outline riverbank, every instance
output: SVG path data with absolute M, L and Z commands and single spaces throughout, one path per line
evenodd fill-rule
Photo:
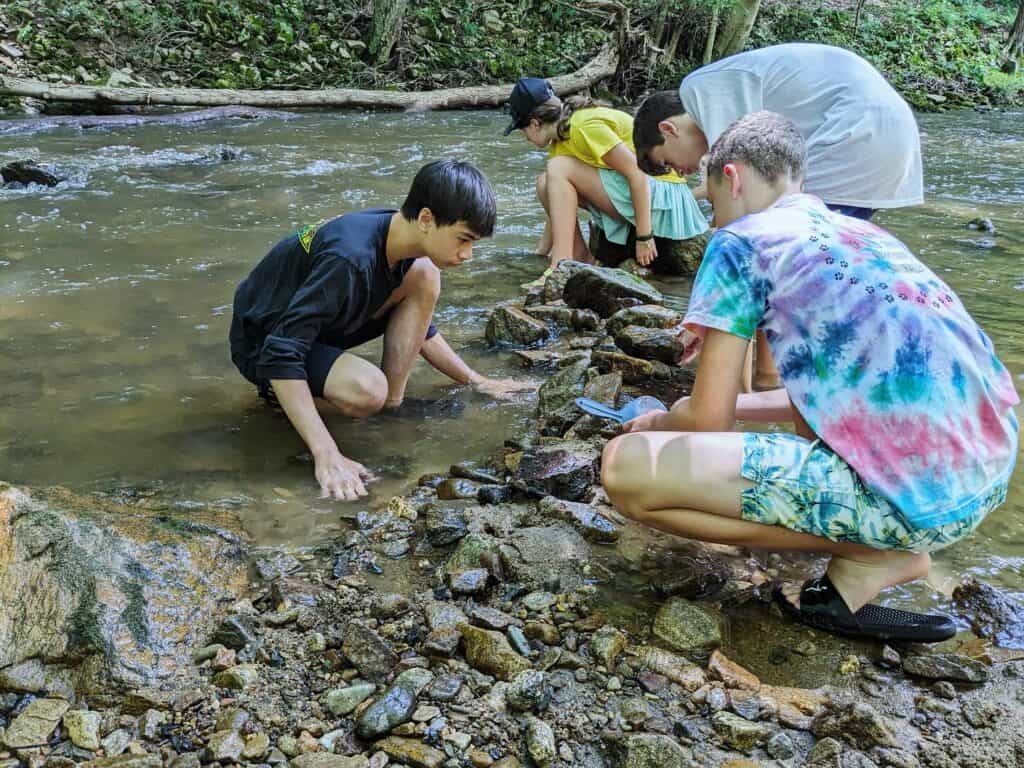
M 198 0 L 181 6 L 136 0 L 112 4 L 98 1 L 19 0 L 0 9 L 0 72 L 57 83 L 265 89 L 346 87 L 389 90 L 420 90 L 511 82 L 525 72 L 551 77 L 577 70 L 615 37 L 616 17 L 597 7 L 556 3 L 533 5 L 432 0 L 409 9 L 387 55 L 377 52 L 373 19 L 364 7 L 354 3 L 322 8 L 319 0 L 293 0 L 273 4 Z M 971 0 L 902 0 L 892 3 L 860 3 L 805 1 L 763 3 L 747 47 L 799 40 L 839 44 L 860 53 L 876 64 L 917 109 L 934 110 L 962 106 L 1010 106 L 1022 104 L 1024 75 L 1003 72 L 1003 41 L 1014 17 L 1012 3 Z M 710 6 L 698 5 L 674 17 L 650 2 L 627 2 L 632 32 L 619 74 L 607 81 L 604 95 L 630 102 L 647 89 L 672 86 L 702 61 L 711 15 Z M 8 99 L 0 103 L 9 110 L 38 109 L 36 102 Z
M 51 492 L 30 499 L 8 488 L 0 496 L 6 594 L 19 592 L 18 574 L 33 573 L 32 592 L 52 595 L 48 639 L 43 653 L 35 632 L 5 633 L 25 609 L 28 629 L 41 602 L 4 602 L 0 617 L 6 663 L 0 673 L 0 767 L 188 768 L 237 765 L 307 768 L 459 767 L 654 768 L 793 766 L 824 768 L 1010 766 L 1024 759 L 1024 652 L 998 648 L 995 640 L 1020 624 L 1019 606 L 997 591 L 976 584 L 954 595 L 960 616 L 988 640 L 966 631 L 940 646 L 887 646 L 847 641 L 795 625 L 769 606 L 770 582 L 799 576 L 818 563 L 682 541 L 633 539 L 635 532 L 608 503 L 598 482 L 599 449 L 616 430 L 572 405 L 581 394 L 612 405 L 645 393 L 665 397 L 687 391 L 692 372 L 675 366 L 678 314 L 655 288 L 629 272 L 564 263 L 541 287 L 494 309 L 485 333 L 492 344 L 512 345 L 524 365 L 545 375 L 531 427 L 488 454 L 421 478 L 413 490 L 357 514 L 348 532 L 314 546 L 255 548 L 231 528 L 229 511 L 190 515 L 187 526 L 173 525 L 173 498 L 125 495 L 99 502 Z M 630 572 L 638 592 L 611 600 L 601 585 Z M 88 535 L 87 519 L 131 520 L 131 526 Z M 177 599 L 194 608 L 189 615 L 167 609 Z M 249 579 L 238 580 L 239 558 L 249 562 Z M 147 647 L 163 661 L 147 665 Z M 74 580 L 54 576 L 74 566 Z

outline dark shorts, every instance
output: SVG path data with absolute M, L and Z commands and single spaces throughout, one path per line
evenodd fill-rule
M 345 352 L 384 335 L 390 318 L 390 313 L 384 317 L 372 320 L 356 331 L 331 340 L 337 343 L 331 344 L 318 341 L 312 343 L 305 360 L 306 377 L 312 396 L 320 398 L 324 397 L 326 380 L 335 361 Z M 245 369 L 251 366 L 236 364 L 245 377 L 256 385 L 259 396 L 273 404 L 277 402 L 269 380 L 252 375 Z M 431 339 L 437 332 L 437 328 L 431 323 L 424 338 Z
M 867 221 L 870 221 L 877 209 L 859 207 L 854 206 L 826 204 L 827 208 L 832 211 L 843 215 Z

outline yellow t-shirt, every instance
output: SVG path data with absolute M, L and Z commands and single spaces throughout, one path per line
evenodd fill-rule
M 581 109 L 573 113 L 569 120 L 569 134 L 565 140 L 553 142 L 549 149 L 549 157 L 571 156 L 593 167 L 608 169 L 603 157 L 620 143 L 624 143 L 631 152 L 635 153 L 635 147 L 632 140 L 633 118 L 624 111 L 599 106 Z M 683 182 L 685 180 L 673 171 L 655 178 L 675 183 Z

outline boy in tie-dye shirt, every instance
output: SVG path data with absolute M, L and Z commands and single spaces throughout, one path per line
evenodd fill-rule
M 798 619 L 833 632 L 890 639 L 939 640 L 956 632 L 948 618 L 913 614 L 866 604 L 882 589 L 927 575 L 929 553 L 964 538 L 1004 499 L 1017 452 L 1016 394 L 1009 374 L 954 292 L 889 233 L 867 222 L 830 212 L 818 198 L 801 193 L 806 150 L 796 126 L 775 113 L 757 112 L 734 123 L 712 147 L 708 167 L 709 193 L 720 228 L 710 243 L 695 282 L 685 322 L 686 359 L 702 354 L 692 395 L 677 402 L 669 413 L 648 414 L 625 425 L 627 433 L 606 446 L 602 477 L 610 497 L 625 514 L 667 531 L 695 538 L 761 548 L 824 551 L 832 555 L 826 576 L 776 593 L 781 606 Z M 765 331 L 785 389 L 764 393 L 738 394 L 738 380 L 748 342 L 757 329 Z M 732 433 L 735 419 L 794 423 L 796 433 Z

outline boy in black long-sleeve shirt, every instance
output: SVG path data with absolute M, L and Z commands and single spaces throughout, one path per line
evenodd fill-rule
M 493 233 L 496 214 L 495 198 L 487 180 L 472 164 L 438 160 L 421 168 L 400 211 L 377 209 L 346 214 L 316 227 L 309 226 L 279 242 L 237 288 L 230 337 L 232 360 L 244 376 L 258 387 L 261 396 L 277 400 L 313 454 L 322 495 L 349 500 L 365 495 L 366 467 L 341 455 L 317 409 L 332 409 L 352 417 L 364 417 L 401 404 L 413 363 L 419 354 L 454 381 L 500 397 L 523 386 L 515 381 L 484 378 L 458 357 L 430 321 L 440 290 L 440 270 L 470 259 L 474 242 Z M 380 335 L 385 336 L 381 368 L 346 351 Z

